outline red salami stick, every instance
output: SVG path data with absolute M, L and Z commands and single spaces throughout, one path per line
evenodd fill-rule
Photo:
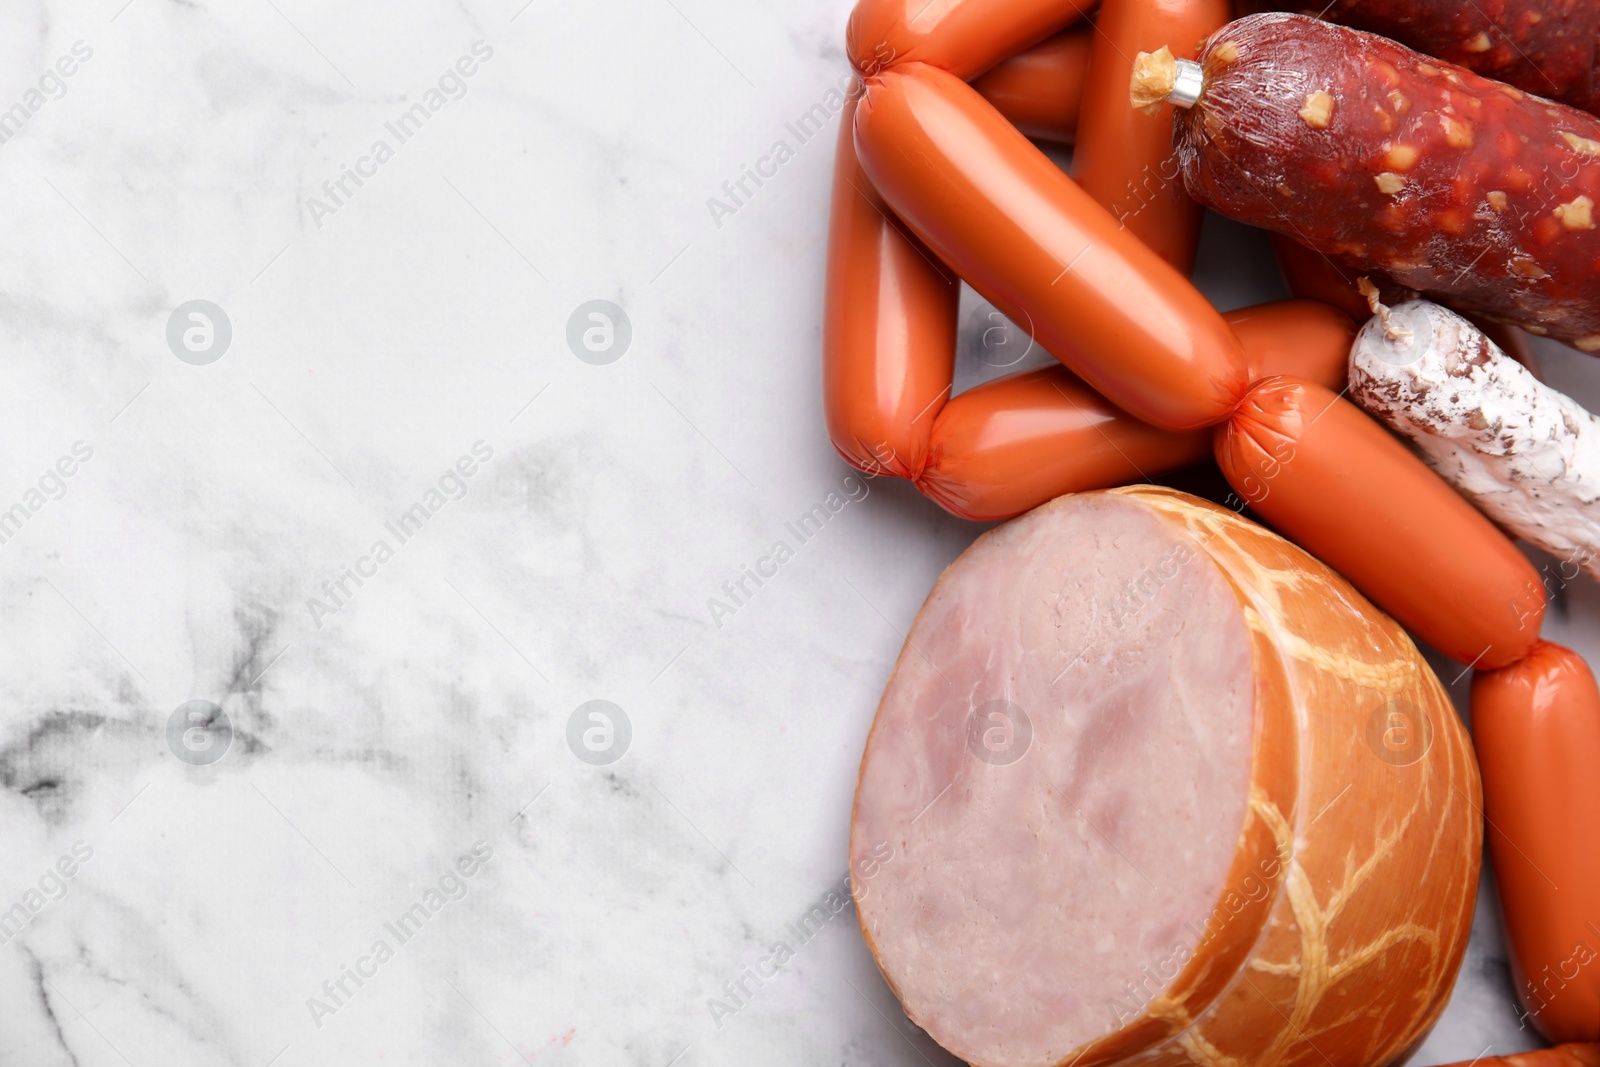
M 1276 2 L 1254 4 L 1255 9 L 1297 10 L 1394 39 L 1418 50 L 1539 95 L 1592 111 L 1600 107 L 1600 81 L 1596 78 L 1597 44 L 1600 40 L 1600 7 L 1591 0 L 1334 0 L 1329 6 Z
M 1600 235 L 1595 208 L 1600 201 L 1600 119 L 1421 55 L 1387 39 L 1298 15 L 1264 14 L 1237 20 L 1210 37 L 1197 67 L 1156 54 L 1140 60 L 1134 100 L 1193 104 L 1176 118 L 1180 166 L 1191 196 L 1222 214 L 1293 237 L 1302 244 L 1459 309 L 1510 322 L 1592 352 L 1600 352 Z

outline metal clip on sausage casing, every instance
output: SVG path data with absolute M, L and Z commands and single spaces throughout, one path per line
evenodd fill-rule
M 1187 109 L 1193 107 L 1200 99 L 1204 86 L 1203 70 L 1201 64 L 1193 60 L 1178 58 L 1176 62 L 1176 77 L 1172 88 L 1166 98 L 1173 105 Z
M 1130 85 L 1130 105 L 1146 114 L 1153 115 L 1167 102 L 1186 109 L 1196 105 L 1204 91 L 1204 73 L 1200 64 L 1192 60 L 1176 58 L 1168 47 L 1164 46 L 1154 52 L 1139 52 L 1134 61 Z

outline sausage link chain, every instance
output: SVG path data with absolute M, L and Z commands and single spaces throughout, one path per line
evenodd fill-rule
M 1538 639 L 1547 598 L 1537 573 L 1506 535 L 1341 393 L 1358 301 L 1352 282 L 1361 271 L 1385 271 L 1392 288 L 1432 291 L 1457 307 L 1600 349 L 1600 251 L 1591 232 L 1600 185 L 1600 122 L 1415 55 L 1394 43 L 1296 16 L 1265 16 L 1224 26 L 1216 4 L 1104 0 L 1097 36 L 1080 24 L 1088 0 L 861 0 L 850 20 L 848 50 L 865 88 L 846 115 L 836 167 L 824 333 L 826 418 L 835 448 L 857 468 L 905 477 L 951 513 L 978 520 L 1011 517 L 1059 495 L 1146 479 L 1199 460 L 1209 445 L 1231 485 L 1261 518 L 1323 560 L 1427 643 L 1479 670 L 1472 685 L 1479 754 L 1518 987 L 1529 1021 L 1552 1040 L 1600 1040 L 1600 689 L 1578 655 Z M 1277 233 L 1280 262 L 1299 299 L 1220 315 L 1186 279 L 1197 233 L 1189 197 Z M 1000 378 L 951 398 L 960 278 L 972 286 L 1063 364 Z M 1173 121 L 1170 106 L 1113 116 L 1106 104 L 1137 51 L 1165 43 L 1189 57 L 1207 33 L 1201 105 L 1177 118 L 1183 182 L 1157 129 Z M 1575 1045 L 1491 1062 L 1504 1067 L 1600 1067 L 1595 1045 Z M 1077 141 L 1077 181 L 1064 174 L 1024 136 Z M 1527 345 L 1495 324 L 1508 352 Z

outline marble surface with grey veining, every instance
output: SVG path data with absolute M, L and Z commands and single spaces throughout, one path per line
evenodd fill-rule
M 852 783 L 874 704 L 909 622 L 938 572 L 977 533 L 897 484 L 850 482 L 821 429 L 818 322 L 845 1 L 630 0 L 316 4 L 306 0 L 28 0 L 0 11 L 0 771 L 0 981 L 0 1067 L 375 1064 L 916 1064 L 949 1062 L 899 1011 L 867 955 L 841 894 Z M 1515 1015 L 1489 887 L 1450 1012 L 1415 1062 L 1431 1064 L 1531 1046 Z M 1258 236 L 1212 221 L 1200 279 L 1228 307 L 1275 294 L 1278 284 Z M 962 383 L 999 373 L 990 309 L 970 296 L 962 316 Z M 1573 586 L 1548 630 L 1594 653 L 1600 602 L 1588 584 Z M 1582 356 L 1553 357 L 1557 383 L 1596 400 L 1600 377 Z M 799 537 L 791 524 L 833 494 L 828 523 Z M 781 938 L 794 950 L 757 982 L 747 978 Z

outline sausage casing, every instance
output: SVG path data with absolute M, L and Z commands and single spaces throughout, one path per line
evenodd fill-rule
M 1206 459 L 1211 443 L 1205 430 L 1174 432 L 1160 430 L 1117 409 L 1062 367 L 1051 366 L 1007 376 L 967 390 L 946 405 L 935 423 L 927 467 L 916 480 L 920 490 L 947 510 L 966 519 L 989 520 L 1010 518 L 1065 493 L 1107 488 L 1139 481 Z
M 1046 367 L 994 380 L 961 393 L 942 408 L 934 425 L 927 462 L 915 479 L 918 489 L 956 516 L 978 520 L 999 520 L 1017 515 L 1064 494 L 1140 482 L 1205 459 L 1210 451 L 1210 434 L 1205 431 L 1162 431 L 1119 410 L 1062 367 Z M 1238 309 L 1223 315 L 1244 346 L 1252 376 L 1291 373 L 1311 378 L 1331 389 L 1344 389 L 1353 328 L 1348 318 L 1329 306 L 1308 300 L 1287 300 Z
M 1520 663 L 1474 676 L 1471 696 L 1472 726 L 1482 777 L 1489 846 L 1499 886 L 1516 987 L 1529 1021 L 1543 1036 L 1556 1041 L 1594 1041 L 1600 1038 L 1600 837 L 1600 691 L 1583 658 L 1559 645 L 1541 642 Z M 1600 1063 L 1592 1053 L 1586 1064 Z
M 858 72 L 867 77 L 904 63 L 926 63 L 967 81 L 1077 21 L 1094 10 L 1092 0 L 893 0 L 859 0 L 849 18 L 846 31 L 847 54 Z
M 1521 658 L 1537 641 L 1546 601 L 1535 570 L 1508 538 L 1376 422 L 1323 385 L 1283 375 L 1256 383 L 1229 422 L 1217 429 L 1216 457 L 1230 484 L 1272 526 L 1335 569 L 1373 601 L 1433 647 L 1458 662 L 1500 667 Z
M 908 64 L 869 79 L 856 115 L 856 146 L 863 166 L 882 196 L 921 239 L 978 291 L 1102 395 L 1137 417 L 1165 429 L 1181 430 L 1216 424 L 1230 412 L 1247 384 L 1244 352 L 1237 338 L 1197 289 L 1089 197 L 975 91 L 947 72 L 922 64 Z
M 1174 156 L 1170 105 L 1146 112 L 1128 107 L 1128 94 L 1134 55 L 1169 43 L 1175 54 L 1193 59 L 1203 39 L 1230 19 L 1230 0 L 1103 0 L 1097 18 L 1072 167 L 1073 177 L 1089 195 L 1183 275 L 1188 275 L 1193 265 L 1203 213 L 1184 188 Z
M 853 98 L 844 112 L 835 163 L 824 310 L 824 405 L 830 439 L 841 456 L 859 469 L 910 477 L 924 461 L 935 416 L 951 390 L 960 285 L 915 238 L 901 231 L 858 163 L 850 123 L 856 102 Z
M 1600 119 L 1421 55 L 1387 39 L 1297 15 L 1265 14 L 1238 20 L 1213 35 L 1202 55 L 1205 85 L 1196 106 L 1179 114 L 1179 155 L 1186 187 L 1198 201 L 1237 220 L 1274 230 L 1466 313 L 1480 313 L 1600 353 L 1600 136 Z
M 1093 27 L 1085 23 L 1061 32 L 997 65 L 971 82 L 974 88 L 1025 135 L 1038 140 L 1068 143 L 1075 141 L 1090 56 Z
M 1596 78 L 1597 46 L 1600 42 L 1600 9 L 1590 0 L 1332 0 L 1331 4 L 1308 7 L 1303 3 L 1272 3 L 1256 5 L 1261 9 L 1303 10 L 1329 20 L 1394 39 L 1407 46 L 1533 93 L 1592 111 L 1600 106 Z

